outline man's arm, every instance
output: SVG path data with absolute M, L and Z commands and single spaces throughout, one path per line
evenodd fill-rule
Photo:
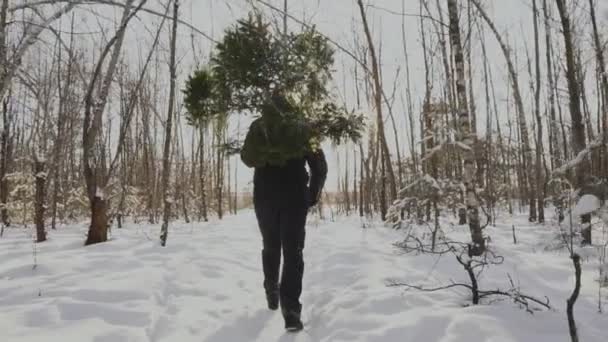
M 246 166 L 250 168 L 261 166 L 256 164 L 259 164 L 258 147 L 255 145 L 259 143 L 259 141 L 257 141 L 256 136 L 258 133 L 257 131 L 259 128 L 256 120 L 251 125 L 246 136 L 245 140 L 240 153 L 241 159 Z
M 314 206 L 319 202 L 321 195 L 326 179 L 328 170 L 324 152 L 320 148 L 315 151 L 308 154 L 306 157 L 311 173 L 310 188 L 311 199 L 310 206 Z

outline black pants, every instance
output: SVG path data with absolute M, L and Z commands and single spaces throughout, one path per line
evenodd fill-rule
M 255 210 L 263 240 L 263 247 L 262 256 L 264 276 L 264 287 L 267 293 L 279 291 L 282 310 L 301 312 L 301 304 L 299 300 L 302 290 L 302 281 L 304 269 L 303 253 L 305 238 L 305 226 L 308 209 L 306 205 L 289 205 L 273 203 L 262 201 L 256 201 Z M 283 268 L 279 287 L 279 273 L 281 257 L 281 250 L 283 254 Z

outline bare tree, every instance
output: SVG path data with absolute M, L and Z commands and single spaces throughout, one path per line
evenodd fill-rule
M 123 12 L 119 27 L 115 35 L 106 45 L 98 61 L 87 91 L 85 99 L 83 134 L 83 167 L 88 196 L 91 208 L 91 223 L 85 245 L 107 241 L 108 221 L 108 204 L 104 191 L 108 181 L 106 161 L 100 149 L 103 142 L 102 131 L 103 115 L 108 99 L 109 92 L 117 66 L 128 23 L 147 0 L 142 0 L 137 9 L 130 9 L 135 0 L 127 0 L 127 5 Z M 97 82 L 101 75 L 104 62 L 111 50 L 112 54 L 98 93 L 94 98 L 94 91 L 97 87 Z
M 7 23 L 8 11 L 8 0 L 3 0 L 0 9 L 0 64 L 1 62 L 0 71 L 0 80 L 4 79 L 7 72 L 8 72 L 7 67 L 7 53 L 8 55 L 7 46 L 7 39 L 8 27 Z M 1 96 L 0 100 L 2 100 Z
M 547 73 L 547 87 L 549 111 L 549 119 L 550 121 L 548 125 L 549 145 L 549 151 L 552 170 L 560 166 L 560 150 L 557 142 L 559 130 L 556 109 L 556 100 L 553 71 L 552 44 L 551 30 L 549 9 L 547 5 L 547 0 L 543 0 L 543 17 L 545 36 L 545 53 Z
M 574 153 L 577 155 L 585 149 L 586 145 L 585 128 L 581 111 L 581 92 L 577 72 L 574 43 L 572 35 L 572 28 L 568 11 L 564 0 L 556 0 L 558 11 L 560 16 L 565 46 L 566 62 L 566 75 L 568 87 L 569 99 L 569 104 L 572 126 L 572 142 Z M 585 178 L 588 168 L 588 163 L 581 161 L 576 167 L 575 187 L 580 190 L 585 184 Z M 591 218 L 590 213 L 582 216 L 583 229 L 582 234 L 584 244 L 591 244 L 591 225 L 590 227 Z
M 540 111 L 541 83 L 540 52 L 539 41 L 538 19 L 539 15 L 536 0 L 532 0 L 533 4 L 533 16 L 534 38 L 535 62 L 535 73 L 536 77 L 535 82 L 535 111 L 537 134 L 536 140 L 535 181 L 536 188 L 538 221 L 542 223 L 544 220 L 544 179 L 542 179 L 542 156 L 544 151 L 543 146 L 543 128 L 541 115 Z
M 34 164 L 35 186 L 35 221 L 37 237 L 37 242 L 41 242 L 46 241 L 45 220 L 45 214 L 46 206 L 45 201 L 46 193 L 45 195 L 47 174 L 45 170 L 45 166 L 46 162 L 43 156 L 39 155 L 39 151 L 34 154 Z
M 371 60 L 373 85 L 374 87 L 373 95 L 377 118 L 378 137 L 382 154 L 382 164 L 388 173 L 389 189 L 389 197 L 391 202 L 395 199 L 397 194 L 396 183 L 396 179 L 391 161 L 390 160 L 390 154 L 384 128 L 384 120 L 382 110 L 382 98 L 383 92 L 380 77 L 379 65 L 372 36 L 369 27 L 364 7 L 362 0 L 357 0 L 369 48 L 369 52 Z M 383 207 L 382 218 L 386 218 L 386 198 L 381 198 L 382 203 L 384 203 Z
M 174 0 L 173 5 L 173 22 L 171 42 L 170 59 L 169 70 L 170 68 L 170 84 L 168 110 L 167 119 L 165 123 L 165 137 L 163 155 L 163 171 L 161 185 L 163 197 L 163 219 L 160 238 L 163 248 L 166 244 L 169 221 L 171 213 L 171 208 L 173 201 L 170 194 L 169 187 L 169 180 L 171 172 L 171 140 L 172 133 L 176 91 L 176 51 L 177 29 L 177 22 L 179 10 L 179 0 Z
M 11 134 L 12 115 L 10 113 L 8 104 L 9 100 L 8 98 L 2 101 L 3 127 L 0 144 L 0 206 L 1 204 L 0 213 L 0 218 L 4 226 L 8 226 L 10 223 L 7 206 L 9 191 L 9 184 L 6 176 L 9 170 L 9 164 L 12 159 L 13 149 L 13 137 Z
M 208 220 L 208 212 L 207 208 L 208 206 L 206 193 L 207 191 L 206 185 L 207 179 L 207 169 L 205 159 L 205 137 L 206 127 L 202 123 L 200 128 L 198 126 L 199 136 L 199 147 L 198 145 L 199 153 L 198 161 L 199 163 L 199 177 L 198 177 L 200 185 L 200 205 L 199 212 L 200 216 L 206 223 Z
M 463 180 L 465 188 L 465 202 L 467 210 L 468 221 L 472 239 L 472 244 L 469 251 L 469 255 L 482 255 L 485 251 L 485 241 L 480 223 L 479 214 L 479 205 L 476 190 L 476 159 L 474 147 L 476 140 L 476 136 L 472 133 L 468 110 L 466 84 L 463 48 L 461 41 L 459 20 L 457 0 L 447 0 L 448 7 L 450 40 L 452 51 L 454 58 L 456 73 L 456 87 L 458 103 L 458 120 L 460 128 L 459 132 L 460 140 L 463 146 L 464 169 Z
M 0 96 L 0 101 L 2 101 L 2 109 L 3 129 L 1 134 L 0 149 L 0 216 L 3 226 L 9 225 L 8 212 L 6 208 L 8 194 L 8 183 L 5 178 L 7 172 L 8 162 L 11 160 L 10 155 L 10 115 L 8 111 L 8 103 L 9 99 L 4 99 L 4 92 Z M 0 9 L 0 80 L 4 80 L 8 72 L 7 47 L 7 31 L 8 0 L 3 0 Z
M 60 174 L 59 170 L 62 166 L 61 163 L 64 159 L 62 153 L 64 132 L 66 124 L 66 115 L 64 111 L 65 99 L 67 92 L 62 85 L 61 75 L 62 61 L 62 55 L 61 50 L 57 54 L 57 89 L 58 95 L 57 128 L 52 155 L 52 164 L 51 179 L 53 183 L 53 187 L 51 205 L 51 228 L 56 230 L 57 206 L 59 199 L 59 184 Z M 69 89 L 71 74 L 72 69 L 68 67 L 67 76 L 66 88 Z M 73 27 L 73 19 L 72 21 L 72 29 Z
M 534 186 L 531 178 L 528 169 L 532 167 L 532 151 L 530 145 L 524 106 L 519 84 L 519 78 L 511 56 L 511 50 L 505 42 L 491 19 L 483 8 L 478 0 L 471 0 L 471 2 L 476 8 L 495 36 L 505 57 L 510 78 L 516 107 L 516 111 L 518 118 L 519 132 L 522 144 L 523 165 L 522 172 L 522 181 L 524 195 L 529 202 L 529 217 L 530 221 L 536 221 L 537 217 L 536 206 L 536 199 L 534 195 Z
M 43 18 L 42 22 L 38 23 L 31 23 L 24 29 L 25 35 L 20 41 L 13 55 L 9 57 L 6 48 L 6 38 L 5 34 L 7 27 L 6 14 L 8 10 L 8 0 L 3 0 L 2 9 L 0 9 L 0 20 L 2 24 L 0 28 L 2 33 L 0 48 L 0 57 L 2 57 L 3 66 L 0 73 L 0 99 L 3 99 L 7 92 L 22 63 L 24 56 L 33 45 L 37 42 L 38 38 L 43 31 L 48 28 L 51 24 L 70 11 L 79 3 L 75 1 L 70 1 L 47 18 Z
M 601 131 L 603 142 L 600 152 L 600 157 L 603 162 L 601 166 L 603 176 L 608 176 L 608 158 L 606 155 L 606 151 L 608 143 L 608 77 L 604 53 L 604 48 L 602 44 L 600 35 L 597 23 L 594 0 L 589 0 L 590 15 L 593 32 L 593 40 L 597 63 L 600 81 L 601 107 L 600 111 L 601 115 Z

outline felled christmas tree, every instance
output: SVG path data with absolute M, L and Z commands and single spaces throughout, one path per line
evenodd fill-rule
M 358 140 L 364 127 L 362 115 L 354 114 L 335 104 L 332 96 L 328 90 L 328 84 L 332 77 L 331 71 L 334 61 L 334 52 L 326 39 L 312 28 L 303 32 L 276 35 L 260 16 L 250 15 L 247 19 L 238 21 L 236 25 L 226 31 L 223 40 L 217 44 L 209 65 L 198 70 L 189 78 L 184 91 L 189 124 L 199 125 L 218 118 L 225 120 L 229 114 L 252 114 L 259 117 L 252 125 L 243 149 L 244 159 L 252 166 L 281 165 L 290 159 L 299 158 L 317 147 L 326 137 L 338 143 L 348 139 Z

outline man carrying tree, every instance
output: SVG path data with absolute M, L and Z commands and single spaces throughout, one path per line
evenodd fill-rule
M 302 330 L 300 298 L 304 265 L 302 252 L 304 247 L 306 218 L 309 208 L 318 202 L 327 175 L 327 166 L 320 143 L 327 138 L 337 145 L 348 140 L 358 142 L 364 128 L 364 117 L 337 104 L 329 88 L 334 62 L 334 52 L 325 37 L 312 28 L 300 32 L 274 33 L 270 24 L 259 14 L 251 14 L 226 31 L 222 40 L 216 44 L 210 63 L 196 71 L 189 77 L 184 90 L 188 123 L 204 128 L 214 119 L 219 127 L 225 127 L 230 115 L 251 113 L 261 116 L 252 123 L 241 151 L 242 160 L 247 166 L 255 168 L 254 185 L 254 205 L 263 242 L 262 256 L 264 275 L 264 282 L 269 308 L 274 310 L 281 306 L 287 329 L 291 331 Z M 282 276 L 279 283 L 281 252 L 284 260 Z M 310 168 L 310 176 L 306 170 L 306 163 Z
M 299 300 L 302 290 L 302 281 L 304 269 L 303 253 L 305 237 L 305 226 L 308 209 L 318 203 L 327 174 L 327 165 L 323 151 L 312 143 L 312 137 L 308 125 L 297 114 L 284 96 L 275 95 L 264 106 L 261 117 L 252 123 L 241 151 L 241 157 L 246 166 L 255 168 L 254 179 L 254 206 L 263 241 L 262 260 L 264 276 L 264 286 L 269 309 L 276 310 L 280 304 L 285 322 L 285 328 L 289 331 L 299 331 L 304 328 L 300 318 L 302 305 Z M 279 285 L 279 275 L 281 252 L 283 253 L 283 268 Z M 305 164 L 310 168 L 310 178 L 306 170 Z

